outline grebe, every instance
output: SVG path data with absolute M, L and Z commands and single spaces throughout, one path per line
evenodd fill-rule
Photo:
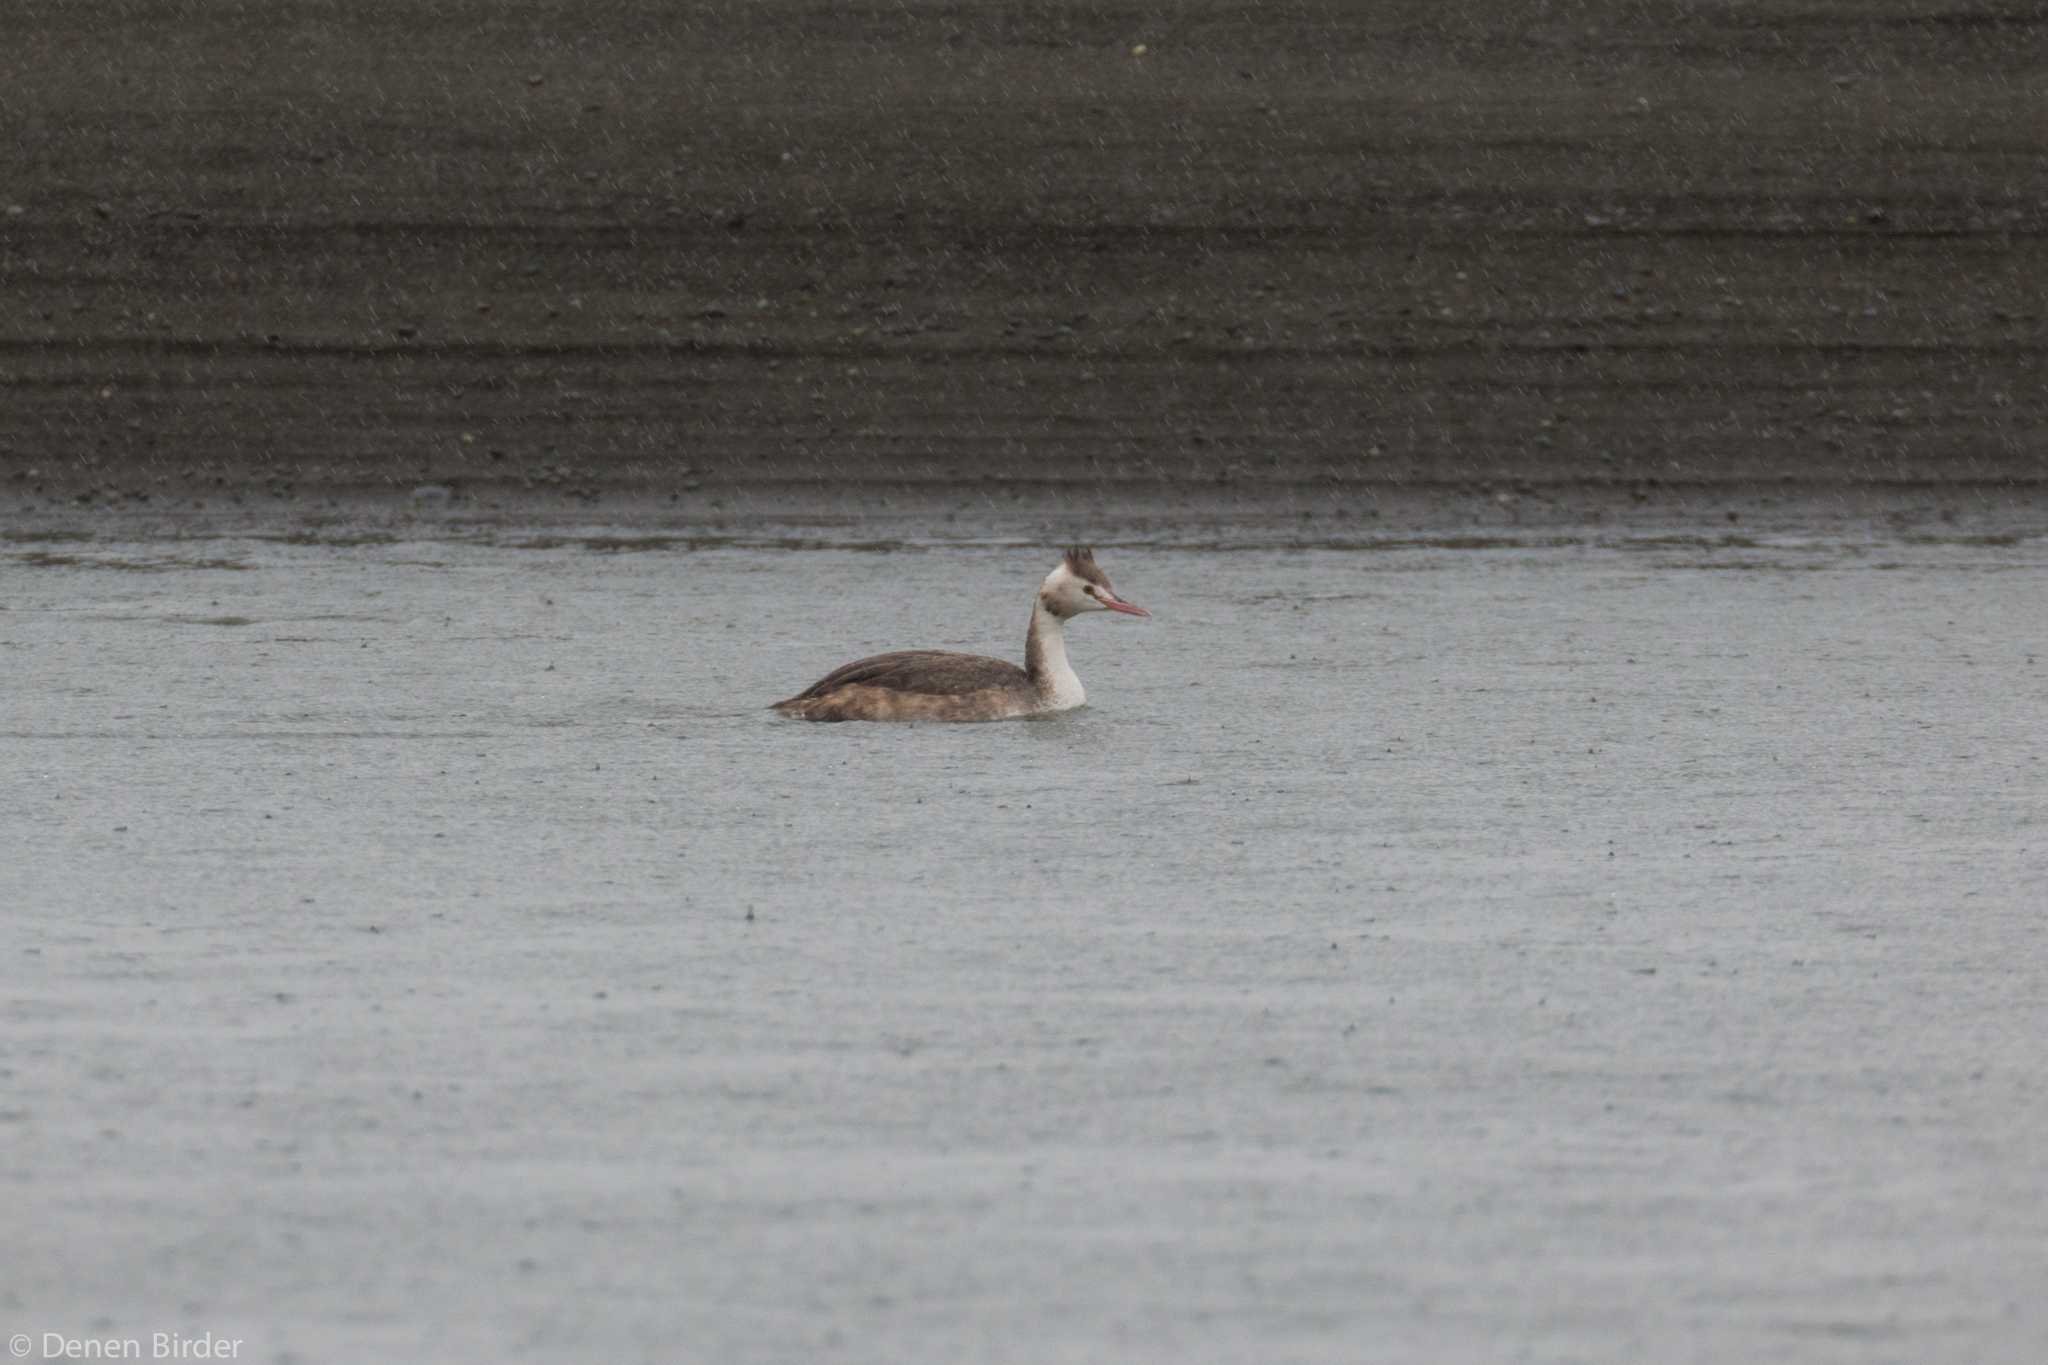
M 1034 601 L 1027 639 L 1025 669 L 995 658 L 929 650 L 900 651 L 876 655 L 840 667 L 795 697 L 773 704 L 773 710 L 810 721 L 981 721 L 1007 719 L 1069 710 L 1085 704 L 1086 692 L 1066 658 L 1062 622 L 1084 612 L 1107 610 L 1147 618 L 1151 613 L 1118 597 L 1088 548 L 1071 548 L 1042 582 Z

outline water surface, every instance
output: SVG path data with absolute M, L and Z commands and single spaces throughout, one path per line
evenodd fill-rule
M 1020 656 L 1031 589 L 1054 558 L 1040 546 L 574 530 L 126 540 L 17 538 L 0 547 L 0 816 L 5 933 L 6 1324 L 83 1336 L 213 1330 L 260 1359 L 1145 1360 L 2026 1360 L 2048 1332 L 2048 1093 L 2043 1090 L 2048 541 L 2033 537 L 1361 536 L 1318 548 L 1134 533 L 1097 551 L 1120 591 L 1156 617 L 1082 619 L 1069 640 L 1092 705 L 1051 721 L 974 726 L 804 726 L 762 708 L 858 654 L 916 645 Z

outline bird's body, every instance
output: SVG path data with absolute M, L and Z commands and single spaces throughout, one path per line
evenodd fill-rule
M 1093 610 L 1111 610 L 1139 616 L 1150 614 L 1118 598 L 1088 550 L 1074 549 L 1048 575 L 1034 600 L 1024 668 L 990 657 L 929 650 L 896 651 L 861 659 L 835 670 L 798 695 L 773 705 L 775 711 L 807 720 L 978 721 L 1020 718 L 1074 709 L 1086 703 L 1086 693 L 1066 656 L 1063 623 L 1074 615 Z

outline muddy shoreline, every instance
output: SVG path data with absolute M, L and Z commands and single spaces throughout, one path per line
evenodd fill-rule
M 1146 14 L 1088 6 L 694 7 L 683 17 L 636 3 L 271 5 L 131 3 L 25 13 L 1 57 L 0 482 L 14 506 L 363 493 L 404 497 L 422 485 L 575 499 L 1036 481 L 1076 488 L 1226 484 L 1247 497 L 1309 483 L 1340 489 L 1608 488 L 1620 513 L 1675 487 L 1902 486 L 1966 503 L 1983 486 L 2041 493 L 2042 359 L 2048 348 L 2048 124 L 2020 76 L 2048 61 L 2048 22 L 2024 6 L 1773 5 L 1625 15 L 1497 4 L 1292 5 L 1284 18 L 1201 0 Z

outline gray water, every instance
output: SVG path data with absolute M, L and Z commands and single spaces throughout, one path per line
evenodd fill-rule
M 1336 548 L 1105 542 L 1101 564 L 1155 619 L 1084 618 L 1069 635 L 1092 705 L 1056 720 L 979 726 L 804 726 L 761 709 L 857 654 L 920 645 L 1020 656 L 1029 593 L 1054 556 L 1016 544 L 834 548 L 829 538 L 734 540 L 446 533 L 0 544 L 0 962 L 0 1335 L 240 1337 L 241 1360 L 2035 1361 L 2048 1334 L 2048 1084 L 2043 1083 L 2048 539 L 1368 538 Z

